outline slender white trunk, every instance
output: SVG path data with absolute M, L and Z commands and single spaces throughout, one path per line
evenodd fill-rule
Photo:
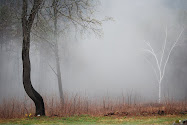
M 159 104 L 161 101 L 161 80 L 159 83 Z
M 165 41 L 163 46 L 162 53 L 160 58 L 160 62 L 159 59 L 150 43 L 149 42 L 145 44 L 150 48 L 146 49 L 143 50 L 151 54 L 154 58 L 156 62 L 156 63 L 155 67 L 148 59 L 145 60 L 147 60 L 149 64 L 151 64 L 153 70 L 156 76 L 156 78 L 158 82 L 159 91 L 158 94 L 159 92 L 158 98 L 159 104 L 161 101 L 161 84 L 163 79 L 165 75 L 166 66 L 167 66 L 169 58 L 170 58 L 171 52 L 172 52 L 174 48 L 177 44 L 184 30 L 184 29 L 182 30 L 177 38 L 177 40 L 173 43 L 172 47 L 171 47 L 169 52 L 167 56 L 166 54 L 166 59 L 164 63 L 163 60 L 165 52 L 167 40 L 167 27 L 166 30 L 166 34 Z

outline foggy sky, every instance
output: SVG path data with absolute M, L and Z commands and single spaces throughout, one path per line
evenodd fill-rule
M 99 38 L 92 34 L 82 38 L 80 37 L 61 37 L 59 45 L 61 53 L 61 65 L 63 88 L 66 92 L 73 93 L 85 93 L 91 97 L 98 97 L 109 94 L 111 96 L 117 96 L 123 93 L 128 93 L 132 92 L 145 98 L 151 100 L 158 99 L 158 85 L 154 73 L 149 64 L 145 61 L 144 57 L 152 58 L 141 50 L 145 47 L 144 41 L 148 41 L 152 44 L 158 55 L 162 47 L 165 37 L 165 29 L 168 28 L 168 47 L 174 42 L 181 31 L 187 24 L 179 20 L 179 10 L 183 10 L 187 11 L 187 1 L 183 0 L 105 0 L 101 0 L 101 5 L 97 13 L 96 17 L 100 19 L 104 17 L 112 17 L 114 21 L 109 21 L 103 22 L 103 36 Z M 181 44 L 175 48 L 172 54 L 167 67 L 165 77 L 162 84 L 162 90 L 163 94 L 168 94 L 177 99 L 184 99 L 186 96 L 187 82 L 186 84 L 187 68 L 187 49 L 187 39 L 186 37 L 187 31 L 186 28 L 179 42 Z M 46 54 L 45 50 L 41 51 L 37 50 L 33 44 L 31 47 L 31 60 L 32 72 L 31 76 L 33 85 L 42 95 L 58 94 L 58 89 L 57 80 L 55 75 L 49 66 L 55 67 L 54 59 L 53 55 Z M 0 56 L 1 66 L 0 93 L 1 95 L 0 100 L 8 96 L 12 97 L 18 94 L 25 94 L 22 83 L 22 73 L 21 50 L 16 54 L 9 54 L 3 50 Z M 19 56 L 19 70 L 20 74 L 19 78 L 14 77 L 14 75 L 17 71 L 18 67 L 13 67 L 17 60 L 13 58 Z M 43 70 L 37 70 L 41 68 Z

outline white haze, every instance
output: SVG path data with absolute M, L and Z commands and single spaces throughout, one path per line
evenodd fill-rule
M 149 56 L 140 50 L 145 47 L 144 41 L 149 41 L 154 46 L 157 51 L 161 49 L 165 36 L 165 30 L 168 26 L 168 33 L 172 43 L 175 40 L 182 29 L 183 26 L 178 22 L 177 16 L 177 9 L 174 7 L 168 7 L 166 0 L 101 0 L 101 6 L 96 17 L 101 18 L 106 16 L 114 18 L 114 21 L 103 22 L 103 31 L 104 35 L 100 38 L 95 37 L 92 33 L 88 38 L 81 39 L 77 39 L 72 35 L 66 38 L 62 37 L 61 42 L 66 42 L 67 47 L 59 46 L 61 49 L 61 55 L 63 90 L 70 93 L 85 93 L 91 97 L 97 97 L 105 95 L 115 96 L 119 96 L 123 93 L 128 93 L 132 92 L 135 94 L 140 95 L 144 98 L 153 100 L 154 99 L 158 99 L 158 87 L 154 73 L 149 65 L 143 58 Z M 33 86 L 43 95 L 58 94 L 58 88 L 56 76 L 51 69 L 48 64 L 55 68 L 54 57 L 40 57 L 38 51 L 35 51 L 34 46 L 32 46 L 31 53 L 32 75 L 31 74 Z M 16 93 L 18 94 L 25 93 L 22 84 L 17 84 L 15 88 L 14 82 L 10 82 L 5 85 L 0 85 L 6 89 L 1 90 L 2 98 L 8 95 L 13 97 Z M 163 82 L 163 87 L 172 93 L 172 96 L 178 95 L 181 99 L 185 97 L 185 91 L 178 92 L 173 89 L 176 87 L 170 88 L 169 82 L 167 82 L 171 77 L 173 72 L 166 72 L 166 76 Z M 173 51 L 178 49 L 185 50 L 185 46 L 180 46 Z M 44 72 L 38 70 L 40 66 Z M 13 86 L 13 88 L 5 87 L 3 86 Z M 186 41 L 180 41 L 180 43 L 184 43 Z M 183 89 L 187 87 L 185 86 L 180 88 Z M 187 76 L 187 68 L 185 71 Z M 171 70 L 167 68 L 168 71 L 173 71 Z M 184 4 L 185 10 L 187 8 Z M 169 68 L 174 67 L 170 65 Z M 20 60 L 20 66 L 21 64 L 21 58 Z M 61 43 L 60 45 L 65 45 Z
M 173 29 L 177 32 L 173 38 L 175 40 L 182 29 L 182 27 L 176 27 L 179 29 L 175 29 L 172 27 L 179 24 L 176 21 L 177 15 L 175 14 L 176 10 L 172 10 L 171 8 L 167 8 L 164 4 L 164 1 L 154 0 L 142 0 L 144 1 L 137 0 L 133 1 L 129 0 L 102 0 L 101 17 L 106 16 L 113 17 L 114 21 L 105 22 L 103 25 L 103 29 L 104 35 L 102 39 L 97 39 L 94 35 L 87 39 L 81 40 L 77 43 L 75 47 L 71 50 L 70 55 L 74 57 L 71 58 L 71 65 L 69 70 L 68 78 L 65 85 L 64 83 L 64 88 L 70 89 L 72 91 L 86 91 L 95 95 L 101 95 L 109 93 L 112 95 L 119 95 L 123 92 L 127 93 L 132 91 L 137 94 L 139 94 L 149 99 L 153 98 L 157 98 L 158 88 L 154 74 L 151 69 L 151 65 L 147 64 L 144 58 L 145 54 L 140 50 L 144 47 L 144 40 L 151 42 L 155 47 L 157 49 L 161 49 L 162 43 L 164 42 L 165 34 L 165 28 L 169 26 L 170 35 Z

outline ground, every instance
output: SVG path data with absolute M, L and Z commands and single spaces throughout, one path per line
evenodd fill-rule
M 134 116 L 118 117 L 112 117 L 108 116 L 102 117 L 95 117 L 87 115 L 81 115 L 81 116 L 63 117 L 33 117 L 18 119 L 0 119 L 0 124 L 136 124 L 140 125 L 147 124 L 155 124 L 153 125 L 161 124 L 165 124 L 163 125 L 169 124 L 171 125 L 174 121 L 178 120 L 182 120 L 187 119 L 187 115 L 175 115 L 157 116 Z

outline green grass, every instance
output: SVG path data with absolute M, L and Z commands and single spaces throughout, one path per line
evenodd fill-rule
M 66 124 L 139 124 L 137 125 L 146 124 L 172 124 L 175 120 L 180 119 L 182 120 L 187 119 L 187 115 L 179 116 L 170 115 L 164 116 L 139 116 L 129 117 L 131 116 L 125 117 L 115 117 L 117 116 L 111 117 L 94 117 L 87 115 L 81 115 L 81 116 L 63 117 L 34 117 L 18 119 L 0 119 L 0 124 L 63 124 L 61 125 Z

